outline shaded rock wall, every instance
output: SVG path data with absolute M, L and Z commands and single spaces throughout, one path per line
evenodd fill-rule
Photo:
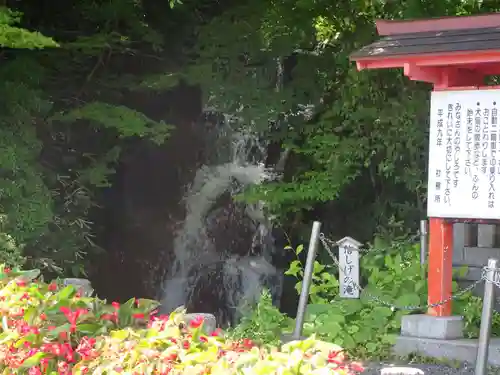
M 103 230 L 98 242 L 107 251 L 94 260 L 96 272 L 91 276 L 96 289 L 101 297 L 116 300 L 123 300 L 132 296 L 156 298 L 159 286 L 173 255 L 173 238 L 178 225 L 184 217 L 184 208 L 182 200 L 186 185 L 190 183 L 196 170 L 204 159 L 204 124 L 200 121 L 201 107 L 199 90 L 193 87 L 181 86 L 174 91 L 159 95 L 132 95 L 124 99 L 126 104 L 143 112 L 150 117 L 157 120 L 161 119 L 175 126 L 170 138 L 161 147 L 144 140 L 132 140 L 125 148 L 114 179 L 113 187 L 104 192 L 101 203 L 103 207 L 96 220 Z

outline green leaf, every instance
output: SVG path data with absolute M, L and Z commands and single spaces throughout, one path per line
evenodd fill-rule
M 393 313 L 393 312 L 390 308 L 386 307 L 379 306 L 374 308 L 371 314 L 376 318 L 384 319 L 391 316 Z
M 396 343 L 398 336 L 399 335 L 393 334 L 387 334 L 382 336 L 382 342 L 386 343 L 387 344 L 393 345 Z
M 24 316 L 24 320 L 29 324 L 32 325 L 34 320 L 34 317 L 38 315 L 37 312 L 37 308 L 33 307 L 29 307 L 29 308 L 25 310 Z
M 325 268 L 326 267 L 317 261 L 315 261 L 313 271 L 315 275 L 316 275 L 322 272 Z
M 366 346 L 365 346 L 368 352 L 373 353 L 378 351 L 378 345 L 376 343 L 372 343 L 368 342 L 367 341 Z
M 300 261 L 299 260 L 296 260 L 292 261 L 288 269 L 285 273 L 285 275 L 289 275 L 292 276 L 297 277 L 302 270 L 302 266 Z
M 118 330 L 110 332 L 110 336 L 113 338 L 115 338 L 119 340 L 124 340 L 128 338 L 130 334 L 129 333 L 127 330 Z
M 58 337 L 60 333 L 65 332 L 69 332 L 71 325 L 68 323 L 66 323 L 62 325 L 57 327 L 54 329 L 47 332 L 47 337 L 54 339 Z
M 161 305 L 161 303 L 157 301 L 149 299 L 148 299 L 141 298 L 137 300 L 138 302 L 137 307 L 143 312 L 145 312 L 150 313 Z
M 406 293 L 397 298 L 394 305 L 402 307 L 411 306 L 417 306 L 421 304 L 421 297 L 418 295 L 414 293 Z
M 90 324 L 81 324 L 77 325 L 77 331 L 85 335 L 92 335 L 99 331 L 101 329 L 101 325 L 97 324 L 93 324 L 89 323 Z
M 147 137 L 157 144 L 163 143 L 170 133 L 173 127 L 161 121 L 157 122 L 149 118 L 144 114 L 125 106 L 120 106 L 99 102 L 92 102 L 84 105 L 83 107 L 75 109 L 67 113 L 54 116 L 53 120 L 68 122 L 73 122 L 83 119 L 89 120 L 100 124 L 105 127 L 117 130 L 120 137 Z
M 332 310 L 332 306 L 329 304 L 308 304 L 306 310 L 307 313 L 317 315 L 327 313 Z
M 296 250 L 296 254 L 298 255 L 304 250 L 304 246 L 301 244 L 297 246 Z
M 61 302 L 67 300 L 72 297 L 76 294 L 76 290 L 74 286 L 72 285 L 68 285 L 57 293 L 56 298 L 59 301 L 57 302 Z
M 34 367 L 39 365 L 40 364 L 42 359 L 46 358 L 49 354 L 42 352 L 38 352 L 33 355 L 25 360 L 20 367 L 21 368 L 26 369 Z
M 341 307 L 343 311 L 346 315 L 351 315 L 357 313 L 363 309 L 364 307 L 361 301 L 357 299 L 353 299 L 345 300 L 343 298 Z

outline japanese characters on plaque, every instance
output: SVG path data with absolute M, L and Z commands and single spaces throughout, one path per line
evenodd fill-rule
M 344 298 L 359 298 L 360 294 L 359 287 L 359 249 L 362 244 L 350 237 L 345 237 L 337 242 L 339 249 L 339 274 L 340 296 Z
M 500 161 L 497 152 L 500 148 L 498 121 L 498 109 L 500 105 L 500 89 L 470 90 L 432 92 L 429 143 L 428 208 L 428 217 L 457 218 L 500 219 L 500 202 L 496 200 L 500 195 Z

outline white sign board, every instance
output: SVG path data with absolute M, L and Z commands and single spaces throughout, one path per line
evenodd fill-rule
M 360 297 L 359 284 L 359 248 L 361 244 L 357 241 L 349 237 L 345 237 L 345 238 L 337 242 L 339 249 L 339 274 L 340 296 L 344 298 L 354 298 L 356 299 Z
M 500 89 L 489 90 L 432 91 L 429 144 L 428 217 L 483 219 L 500 219 L 500 200 L 496 199 L 500 194 L 500 154 L 496 154 L 500 147 L 498 116 L 498 108 L 500 108 Z

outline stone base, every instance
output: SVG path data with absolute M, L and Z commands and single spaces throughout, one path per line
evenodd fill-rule
M 402 356 L 406 356 L 411 354 L 415 354 L 440 360 L 444 359 L 449 360 L 454 360 L 464 362 L 475 363 L 477 354 L 478 340 L 467 339 L 453 340 L 445 340 L 411 337 L 399 336 L 393 349 L 395 355 Z M 491 366 L 500 366 L 500 339 L 491 339 L 489 348 L 488 363 Z
M 438 339 L 447 340 L 460 339 L 464 337 L 463 332 L 464 328 L 463 323 L 463 318 L 459 316 L 441 317 L 437 317 L 421 314 L 423 315 L 407 315 L 402 318 L 401 329 L 401 335 L 405 336 L 421 338 Z

